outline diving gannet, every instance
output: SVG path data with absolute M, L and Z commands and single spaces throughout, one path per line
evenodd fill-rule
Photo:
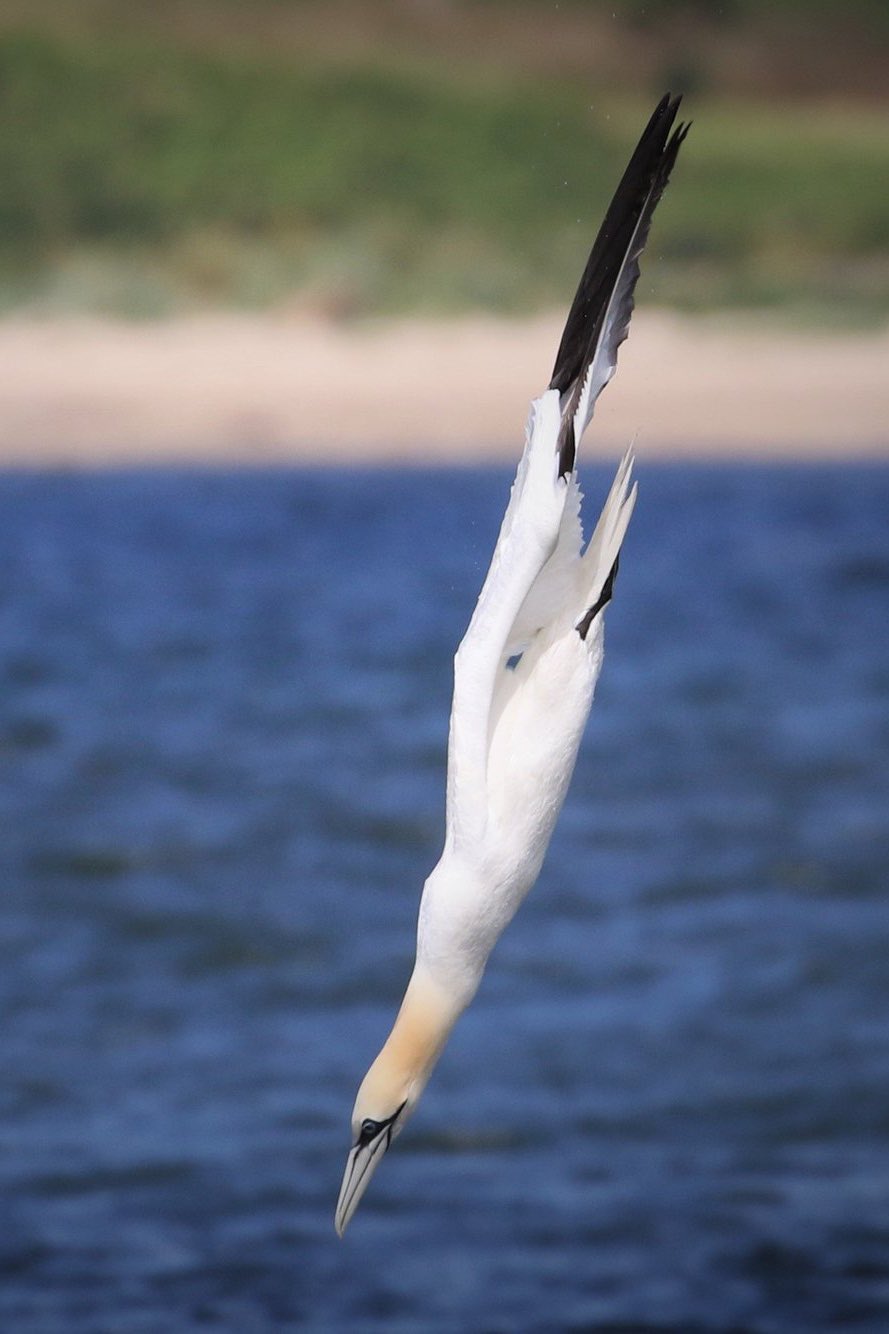
M 467 631 L 456 654 L 448 747 L 445 845 L 440 860 L 425 883 L 420 904 L 415 965 L 392 1031 L 359 1088 L 351 1121 L 352 1143 L 334 1217 L 341 1237 L 382 1157 L 413 1111 L 456 1020 L 473 999 L 492 948 L 536 880 L 569 782 L 603 658 L 603 610 L 612 596 L 620 550 L 636 499 L 636 484 L 631 485 L 632 449 L 622 460 L 590 542 L 584 552 L 575 453 L 599 394 L 615 372 L 617 349 L 627 336 L 641 256 L 656 208 L 689 126 L 673 126 L 680 100 L 666 95 L 656 108 L 628 164 L 591 251 L 567 319 L 549 386 L 531 405 L 524 448 L 491 563 Z

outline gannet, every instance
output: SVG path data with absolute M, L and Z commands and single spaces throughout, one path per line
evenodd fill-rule
M 445 843 L 441 857 L 425 883 L 420 903 L 415 964 L 391 1033 L 360 1085 L 351 1118 L 351 1144 L 335 1214 L 335 1228 L 341 1237 L 381 1160 L 415 1108 L 456 1021 L 473 998 L 493 946 L 536 880 L 572 773 L 603 658 L 603 612 L 612 595 L 621 546 L 636 500 L 636 483 L 631 484 L 632 448 L 623 458 L 590 541 L 584 552 L 575 452 L 601 391 L 614 374 L 618 347 L 627 336 L 640 262 L 654 212 L 689 126 L 673 127 L 680 100 L 667 94 L 657 106 L 629 162 L 593 246 L 568 315 L 548 388 L 531 405 L 523 451 L 486 579 L 454 663 L 454 689 L 448 741 Z

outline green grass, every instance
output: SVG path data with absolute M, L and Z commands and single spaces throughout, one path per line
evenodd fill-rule
M 195 304 L 235 303 L 261 307 L 296 298 L 342 314 L 487 308 L 508 311 L 565 303 L 605 205 L 654 98 L 590 105 L 578 86 L 502 75 L 491 79 L 414 64 L 337 65 L 287 58 L 215 54 L 112 37 L 97 42 L 14 31 L 0 37 L 0 303 L 152 314 Z M 696 122 L 656 224 L 645 282 L 648 298 L 706 310 L 725 303 L 787 306 L 802 312 L 881 317 L 889 310 L 889 142 L 883 111 L 702 103 L 688 107 Z

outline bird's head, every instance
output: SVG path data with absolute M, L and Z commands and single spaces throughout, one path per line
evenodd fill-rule
M 342 1236 L 378 1165 L 416 1106 L 459 1011 L 434 989 L 422 983 L 415 972 L 389 1038 L 365 1076 L 358 1091 L 351 1119 L 351 1144 L 335 1215 L 336 1232 Z
M 335 1222 L 337 1233 L 341 1236 L 359 1203 L 377 1166 L 405 1124 L 422 1091 L 425 1080 L 411 1077 L 408 1071 L 395 1067 L 385 1047 L 368 1072 L 358 1091 L 351 1120 L 351 1144 L 336 1211 Z

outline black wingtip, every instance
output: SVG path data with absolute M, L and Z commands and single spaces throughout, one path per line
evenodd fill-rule
M 597 600 L 588 610 L 575 627 L 582 641 L 585 640 L 594 619 L 612 598 L 616 578 L 619 566 L 620 553 L 618 553 Z
M 582 372 L 590 322 L 595 318 L 604 295 L 609 292 L 614 260 L 624 253 L 623 239 L 631 232 L 645 204 L 653 183 L 668 161 L 667 176 L 687 130 L 687 126 L 680 126 L 670 135 L 683 96 L 667 93 L 663 95 L 645 127 L 618 186 L 595 240 L 571 307 L 557 354 L 549 387 L 565 393 Z
M 650 219 L 672 171 L 680 147 L 688 132 L 689 124 L 674 125 L 683 96 L 664 93 L 644 129 L 609 206 L 590 253 L 567 318 L 549 386 L 562 396 L 563 418 L 558 444 L 560 478 L 574 469 L 576 446 L 572 418 L 582 381 L 604 327 L 607 310 L 625 264 L 629 249 L 642 226 L 640 251 L 644 245 Z M 617 334 L 618 345 L 626 335 L 626 323 L 632 310 L 632 291 L 638 272 L 638 264 L 630 286 L 623 328 Z

